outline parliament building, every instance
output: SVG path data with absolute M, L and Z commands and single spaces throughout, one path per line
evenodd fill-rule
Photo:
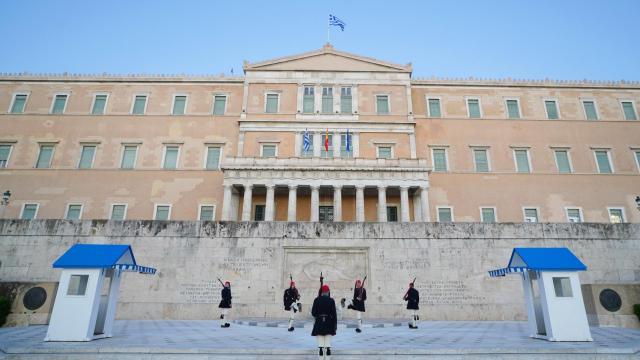
M 244 62 L 244 76 L 148 75 L 0 74 L 0 192 L 11 191 L 8 203 L 2 209 L 1 218 L 44 219 L 175 220 L 327 222 L 561 222 L 640 223 L 637 198 L 640 193 L 640 82 L 412 78 L 412 64 L 401 65 L 340 51 L 328 43 L 319 50 L 260 62 Z

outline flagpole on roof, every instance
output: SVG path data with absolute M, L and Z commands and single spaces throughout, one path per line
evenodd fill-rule
M 327 43 L 330 43 L 330 15 L 327 19 Z

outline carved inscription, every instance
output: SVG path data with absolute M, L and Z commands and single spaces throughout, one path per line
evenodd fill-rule
M 384 261 L 384 270 L 404 270 L 421 269 L 425 269 L 429 267 L 429 261 L 425 259 L 420 259 L 416 260 L 410 260 L 388 261 Z
M 241 273 L 253 270 L 257 270 L 269 268 L 270 264 L 269 260 L 262 258 L 255 258 L 233 257 L 228 257 L 223 259 L 223 262 L 219 264 L 219 268 L 228 271 L 232 271 L 237 273 Z
M 486 299 L 485 297 L 474 293 L 461 281 L 456 281 L 436 280 L 434 281 L 428 281 L 424 283 L 418 283 L 416 286 L 420 292 L 421 302 L 429 305 L 466 304 L 483 303 Z
M 179 294 L 182 302 L 192 304 L 207 304 L 218 303 L 220 300 L 221 285 L 216 280 L 210 281 L 203 280 L 197 283 L 183 283 L 179 285 Z

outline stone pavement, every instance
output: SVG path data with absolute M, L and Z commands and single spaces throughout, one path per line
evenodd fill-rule
M 293 333 L 287 332 L 283 320 L 240 320 L 227 329 L 220 328 L 217 321 L 135 320 L 120 320 L 115 323 L 113 338 L 77 343 L 46 343 L 42 341 L 46 332 L 46 326 L 37 326 L 0 329 L 0 359 L 164 359 L 317 359 L 315 339 L 310 336 L 310 322 L 302 321 Z M 342 325 L 332 342 L 333 360 L 358 359 L 413 359 L 418 358 L 441 359 L 630 359 L 640 359 L 640 330 L 617 328 L 591 328 L 594 342 L 576 342 L 554 343 L 528 338 L 525 322 L 493 321 L 480 322 L 460 321 L 420 322 L 418 330 L 411 330 L 405 324 L 396 327 L 397 321 L 369 321 L 360 335 Z

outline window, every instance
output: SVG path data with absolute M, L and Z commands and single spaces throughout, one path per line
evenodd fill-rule
M 480 100 L 476 98 L 471 98 L 467 99 L 467 106 L 468 114 L 469 118 L 481 118 L 482 116 L 480 104 Z
M 311 114 L 314 113 L 315 109 L 315 88 L 312 86 L 305 86 L 304 88 L 303 99 L 303 113 Z
M 68 96 L 67 94 L 59 94 L 55 95 L 51 110 L 51 114 L 62 114 L 65 112 Z
M 262 144 L 261 147 L 261 156 L 264 157 L 277 157 L 277 145 L 273 144 Z
M 105 113 L 108 95 L 106 94 L 96 94 L 94 97 L 93 104 L 91 112 L 92 115 L 101 115 Z
M 127 206 L 126 204 L 113 204 L 111 209 L 110 220 L 116 220 L 118 221 L 125 220 L 126 216 Z
M 609 218 L 611 223 L 625 223 L 624 210 L 623 208 L 608 208 Z
M 65 215 L 65 219 L 68 220 L 79 220 L 81 219 L 82 211 L 82 205 L 80 204 L 69 204 Z
M 583 221 L 582 216 L 581 209 L 577 208 L 566 208 L 566 213 L 568 221 L 572 223 L 579 223 Z
M 630 101 L 622 101 L 621 104 L 622 107 L 625 120 L 637 120 L 637 117 L 634 105 L 634 103 Z
M 89 275 L 71 275 L 69 279 L 69 283 L 67 291 L 67 295 L 74 296 L 83 296 L 86 294 L 86 290 L 89 277 Z
M 398 222 L 398 207 L 396 206 L 387 206 L 386 211 L 387 218 L 387 222 Z
M 539 221 L 537 208 L 524 208 L 524 221 L 528 223 L 536 223 Z
M 124 145 L 121 163 L 121 168 L 124 169 L 131 169 L 135 168 L 137 153 L 138 146 L 134 145 Z
M 28 94 L 15 94 L 9 111 L 12 114 L 17 114 L 24 113 L 27 99 L 28 98 Z
M 473 151 L 474 157 L 475 171 L 478 172 L 489 172 L 490 168 L 488 156 L 488 150 L 486 149 L 474 149 Z
M 163 221 L 170 220 L 171 210 L 171 205 L 156 205 L 155 209 L 154 220 L 161 220 Z
M 255 205 L 254 216 L 254 221 L 264 221 L 265 219 L 265 205 L 263 204 L 259 204 L 261 205 Z
M 594 101 L 590 100 L 584 100 L 583 103 L 583 107 L 585 114 L 587 120 L 598 120 L 598 118 L 596 106 Z
M 635 153 L 635 157 L 637 165 L 637 166 L 640 172 L 640 150 L 635 150 L 634 153 Z
M 558 172 L 561 173 L 571 173 L 572 171 L 568 153 L 568 150 L 556 150 L 554 152 L 555 154 L 555 158 Z
M 334 210 L 333 206 L 319 206 L 319 222 L 333 222 L 334 220 Z
M 569 277 L 553 277 L 553 283 L 556 297 L 573 297 L 571 286 L 571 282 Z
M 495 208 L 494 208 L 488 207 L 490 208 L 482 208 L 480 209 L 481 213 L 481 222 L 486 223 L 495 223 L 496 219 Z
M 305 131 L 302 135 L 301 153 L 302 157 L 312 157 L 314 154 L 314 134 Z
M 342 87 L 341 90 L 341 113 L 345 114 L 349 114 L 353 112 L 352 103 L 352 88 L 350 87 Z
M 428 98 L 428 116 L 430 117 L 434 117 L 438 118 L 441 117 L 441 112 L 440 99 L 438 98 Z
M 453 220 L 453 212 L 452 208 L 448 207 L 438 207 L 437 210 L 437 221 L 440 222 L 452 222 Z
M 20 218 L 23 219 L 28 220 L 35 219 L 37 215 L 39 204 L 24 204 L 21 213 Z
M 136 115 L 142 115 L 146 113 L 147 97 L 147 95 L 135 95 L 133 104 L 131 114 Z
M 611 164 L 610 158 L 610 154 L 608 150 L 595 150 L 594 153 L 596 160 L 598 171 L 600 173 L 612 173 L 613 171 Z
M 514 154 L 516 165 L 516 171 L 520 173 L 530 173 L 529 153 L 527 149 L 514 149 Z
M 507 114 L 509 119 L 517 119 L 521 117 L 520 112 L 519 105 L 519 101 L 516 99 L 507 99 L 506 102 Z
M 376 110 L 377 114 L 386 115 L 384 114 L 389 114 L 389 96 L 387 95 L 376 95 Z
M 226 107 L 227 97 L 226 95 L 215 95 L 214 98 L 213 115 L 224 115 L 226 111 Z
M 8 163 L 12 148 L 12 145 L 4 144 L 0 144 L 0 168 L 6 168 L 8 165 Z
M 185 95 L 174 95 L 174 98 L 172 110 L 172 115 L 184 115 L 186 111 L 187 101 L 187 96 Z
M 331 87 L 323 87 L 322 92 L 322 113 L 329 114 L 333 112 L 333 88 Z
M 388 159 L 392 159 L 393 157 L 393 153 L 392 146 L 385 145 L 383 146 L 378 146 L 377 149 L 377 158 Z
M 175 145 L 168 145 L 164 147 L 163 169 L 176 169 L 178 165 L 179 151 L 179 146 Z
M 557 105 L 557 102 L 554 100 L 545 100 L 544 103 L 547 116 L 547 120 L 548 119 L 552 120 L 559 119 L 559 113 Z
M 215 216 L 215 206 L 213 205 L 200 205 L 199 212 L 199 220 L 202 221 L 213 221 Z
M 219 169 L 219 165 L 221 152 L 221 147 L 219 146 L 208 146 L 207 149 L 207 155 L 205 167 L 208 170 L 217 170 Z
M 54 145 L 48 144 L 41 144 L 40 147 L 39 154 L 37 159 L 36 168 L 50 168 L 54 149 Z
M 81 169 L 88 169 L 92 168 L 96 150 L 96 146 L 94 145 L 86 145 L 82 147 L 82 149 L 80 159 L 78 164 L 78 168 Z
M 341 137 L 340 147 L 341 157 L 346 158 L 352 158 L 353 156 L 353 138 L 352 133 L 344 133 L 340 135 Z
M 280 95 L 271 93 L 266 95 L 266 101 L 265 112 L 268 113 L 276 113 L 278 112 L 279 102 L 279 96 Z
M 447 172 L 448 170 L 448 165 L 447 158 L 446 149 L 442 148 L 434 148 L 432 150 L 433 168 L 435 172 Z
M 333 135 L 324 133 L 321 138 L 321 157 L 324 158 L 332 158 L 333 156 Z

